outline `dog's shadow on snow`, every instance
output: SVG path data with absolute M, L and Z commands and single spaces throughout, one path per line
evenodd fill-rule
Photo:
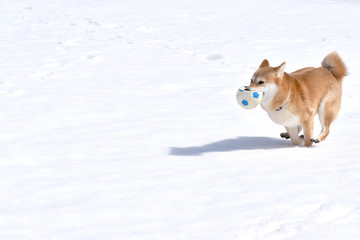
M 281 138 L 257 137 L 247 136 L 244 136 L 231 139 L 226 139 L 206 144 L 201 146 L 179 147 L 170 147 L 169 155 L 186 156 L 196 156 L 212 152 L 226 152 L 242 150 L 250 150 L 271 149 L 288 148 L 293 146 L 289 140 L 279 139 Z

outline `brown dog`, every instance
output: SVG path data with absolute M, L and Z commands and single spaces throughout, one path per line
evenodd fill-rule
M 259 68 L 254 74 L 248 89 L 263 92 L 263 97 L 261 103 L 262 108 L 266 111 L 271 119 L 276 123 L 285 126 L 287 132 L 280 134 L 284 138 L 291 138 L 292 144 L 300 144 L 305 141 L 304 145 L 308 147 L 315 143 L 325 140 L 329 133 L 329 129 L 330 125 L 337 115 L 340 109 L 342 92 L 342 84 L 343 78 L 347 73 L 346 67 L 342 60 L 335 51 L 326 56 L 322 62 L 322 67 L 316 68 L 310 67 L 301 69 L 289 74 L 284 71 L 286 62 L 277 67 L 270 67 L 268 60 L 264 59 Z M 317 137 L 313 138 L 314 115 L 318 114 L 322 128 L 321 132 Z M 297 135 L 303 128 L 304 136 Z

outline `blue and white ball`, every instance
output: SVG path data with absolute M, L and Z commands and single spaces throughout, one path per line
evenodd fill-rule
M 260 101 L 261 103 L 262 96 L 262 92 L 245 90 L 248 87 L 246 86 L 245 86 L 238 89 L 236 97 L 237 99 L 238 104 L 242 107 L 246 109 L 252 109 L 259 105 Z

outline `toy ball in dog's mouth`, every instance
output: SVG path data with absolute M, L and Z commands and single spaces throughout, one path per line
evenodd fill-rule
M 259 105 L 259 104 L 261 101 L 263 93 L 262 92 L 254 91 L 251 90 L 246 87 L 248 86 L 245 86 L 238 89 L 236 97 L 237 99 L 238 104 L 242 107 L 246 109 L 252 109 Z

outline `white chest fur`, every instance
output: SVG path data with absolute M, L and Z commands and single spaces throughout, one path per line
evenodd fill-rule
M 270 83 L 266 85 L 266 86 L 263 90 L 264 94 L 261 103 L 262 108 L 267 111 L 269 116 L 275 123 L 288 127 L 292 127 L 300 125 L 300 122 L 298 117 L 290 112 L 287 108 L 287 104 L 284 105 L 280 110 L 276 111 L 271 111 L 271 105 L 274 98 L 278 91 L 278 88 L 276 84 L 272 84 Z
M 277 111 L 268 112 L 269 117 L 276 123 L 287 127 L 294 127 L 300 125 L 300 122 L 298 117 L 290 112 L 286 107 L 283 107 L 281 110 Z
M 276 84 L 268 83 L 270 84 L 266 84 L 265 88 L 262 89 L 263 93 L 264 93 L 263 96 L 261 103 L 261 105 L 264 109 L 268 111 L 270 109 L 271 105 L 271 103 L 273 99 L 278 91 L 278 88 Z

